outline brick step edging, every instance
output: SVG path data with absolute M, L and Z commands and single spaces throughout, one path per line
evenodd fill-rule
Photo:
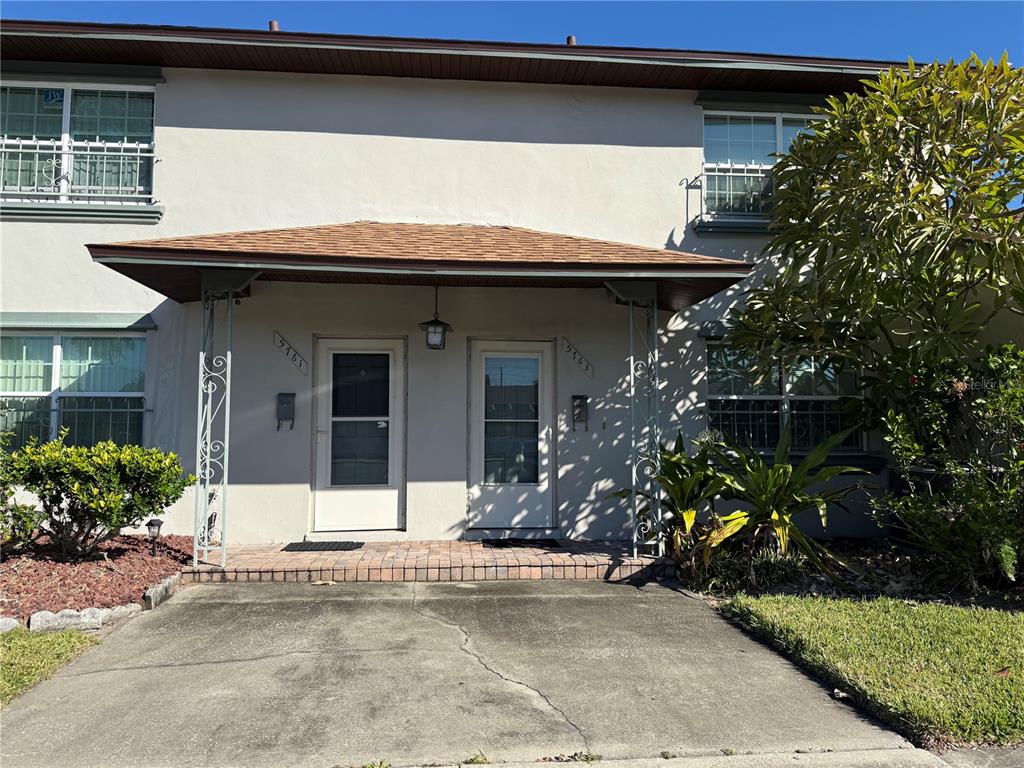
M 569 580 L 597 580 L 612 581 L 633 578 L 672 578 L 675 574 L 675 567 L 669 560 L 635 565 L 515 566 L 367 567 L 323 568 L 293 567 L 275 567 L 255 569 L 231 568 L 224 570 L 215 567 L 203 566 L 196 568 L 188 566 L 182 569 L 182 580 L 192 583 L 221 582 L 296 582 L 323 581 L 346 582 L 422 582 Z

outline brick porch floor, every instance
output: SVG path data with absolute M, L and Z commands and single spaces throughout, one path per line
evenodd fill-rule
M 358 582 L 443 581 L 471 581 L 559 579 L 619 580 L 633 578 L 666 578 L 674 574 L 671 560 L 649 556 L 632 557 L 631 548 L 627 543 L 562 540 L 557 549 L 528 546 L 488 547 L 479 541 L 452 541 L 370 542 L 353 551 L 283 551 L 283 544 L 229 549 L 226 569 L 207 564 L 182 568 L 183 579 L 191 582 L 228 581 L 315 581 Z

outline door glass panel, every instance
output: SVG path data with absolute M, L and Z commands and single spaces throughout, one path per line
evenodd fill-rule
M 538 438 L 536 422 L 485 422 L 484 482 L 488 484 L 538 484 Z
M 535 358 L 512 358 L 488 357 L 485 361 L 485 419 L 512 420 L 537 420 L 539 361 Z
M 374 421 L 354 420 L 333 421 L 331 441 L 331 484 L 335 486 L 364 485 L 387 485 L 389 465 L 389 423 L 385 420 Z
M 389 417 L 389 385 L 390 359 L 387 353 L 335 353 L 333 359 L 332 417 Z
M 389 484 L 390 416 L 390 356 L 386 353 L 334 353 L 332 360 L 331 486 L 384 485 Z
M 490 484 L 535 484 L 539 482 L 539 359 L 531 357 L 486 357 L 484 363 L 484 482 Z

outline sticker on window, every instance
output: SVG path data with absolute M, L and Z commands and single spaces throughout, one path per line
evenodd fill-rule
M 42 89 L 43 108 L 47 109 L 62 109 L 64 102 L 64 89 Z

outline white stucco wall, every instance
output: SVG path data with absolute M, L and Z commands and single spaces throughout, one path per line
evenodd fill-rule
M 584 538 L 625 537 L 629 533 L 623 504 L 606 496 L 629 483 L 629 415 L 627 393 L 626 311 L 603 289 L 442 288 L 443 317 L 455 327 L 444 350 L 427 350 L 417 324 L 432 313 L 433 289 L 423 286 L 313 285 L 257 283 L 253 296 L 236 308 L 230 507 L 231 540 L 251 542 L 296 540 L 311 530 L 313 512 L 311 454 L 314 437 L 315 336 L 344 338 L 407 337 L 406 514 L 405 536 L 413 539 L 459 537 L 467 527 L 467 459 L 468 339 L 553 340 L 566 335 L 594 366 L 594 378 L 588 378 L 557 346 L 555 352 L 555 450 L 557 458 L 555 517 L 560 534 Z M 156 429 L 166 428 L 159 440 L 183 445 L 183 454 L 191 459 L 193 379 L 191 372 L 183 377 L 180 395 L 160 392 L 158 401 L 186 415 L 155 419 Z M 297 392 L 295 429 L 276 430 L 274 405 L 277 392 Z M 571 431 L 569 400 L 576 393 L 590 396 L 590 429 Z M 310 375 L 303 375 L 272 343 L 276 329 L 311 363 Z M 168 524 L 185 530 L 191 523 L 191 506 L 188 502 L 177 505 Z M 685 388 L 688 374 L 677 369 L 666 383 L 665 394 Z M 357 534 L 377 539 L 387 534 Z
M 167 70 L 156 91 L 154 194 L 167 211 L 158 224 L 3 222 L 0 300 L 6 310 L 109 311 L 112 302 L 126 310 L 156 307 L 162 297 L 89 262 L 84 243 L 361 220 L 501 224 L 721 255 L 754 254 L 758 239 L 696 238 L 686 224 L 697 214 L 699 191 L 686 186 L 701 173 L 702 113 L 691 92 L 197 70 Z M 45 292 L 37 287 L 40 273 L 49 277 Z
M 759 238 L 697 237 L 689 225 L 699 212 L 702 116 L 691 92 L 168 69 L 156 92 L 154 192 L 166 213 L 157 225 L 4 221 L 0 238 L 0 307 L 5 311 L 152 311 L 160 329 L 148 336 L 147 439 L 193 462 L 198 318 L 196 305 L 179 305 L 89 260 L 84 243 L 361 220 L 511 225 L 735 258 L 751 258 L 763 244 Z M 310 385 L 271 345 L 277 329 L 311 361 L 314 335 L 409 336 L 408 538 L 459 536 L 466 520 L 466 338 L 472 336 L 519 339 L 569 337 L 595 365 L 595 379 L 582 381 L 557 349 L 559 442 L 558 519 L 566 536 L 625 536 L 625 515 L 605 494 L 628 482 L 624 431 L 625 311 L 599 290 L 445 289 L 444 315 L 458 330 L 445 352 L 426 352 L 416 324 L 431 313 L 432 290 L 420 287 L 286 285 L 259 282 L 237 311 L 230 540 L 240 543 L 293 540 L 310 530 Z M 666 429 L 694 435 L 704 428 L 704 342 L 696 333 L 704 321 L 719 320 L 740 293 L 732 289 L 674 317 L 663 316 Z M 295 431 L 276 432 L 272 412 L 276 392 L 297 391 L 299 410 Z M 565 432 L 570 394 L 591 394 L 591 432 Z M 169 531 L 191 530 L 191 499 L 187 496 L 171 513 Z

